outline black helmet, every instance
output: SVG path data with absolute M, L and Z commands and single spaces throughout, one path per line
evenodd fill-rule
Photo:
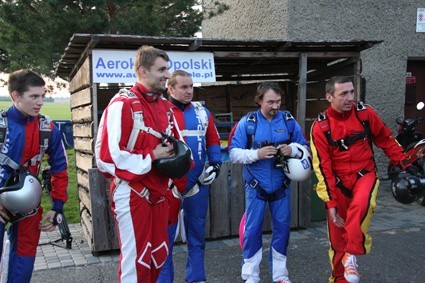
M 41 200 L 42 188 L 40 181 L 26 169 L 19 169 L 14 171 L 0 190 L 0 204 L 4 207 L 9 211 L 13 213 L 17 213 L 24 214 L 29 212 L 33 210 L 39 206 Z
M 175 139 L 171 137 L 168 137 L 169 140 L 173 141 L 174 152 L 174 156 L 159 159 L 155 160 L 153 164 L 157 169 L 160 172 L 168 177 L 173 179 L 183 177 L 189 171 L 191 163 L 191 152 L 189 147 L 183 142 Z
M 392 193 L 395 199 L 399 202 L 405 204 L 410 204 L 414 202 L 417 198 L 420 191 L 418 188 L 421 186 L 419 178 L 411 175 L 405 172 L 401 172 L 396 179 L 391 182 Z

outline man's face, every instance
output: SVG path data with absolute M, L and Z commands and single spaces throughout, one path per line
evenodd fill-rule
M 326 99 L 331 103 L 331 107 L 338 112 L 342 113 L 343 112 L 350 111 L 353 105 L 354 97 L 354 88 L 352 83 L 350 82 L 346 82 L 348 83 L 336 83 L 335 86 L 335 90 L 333 94 L 327 93 L 326 94 Z
M 23 93 L 19 94 L 17 91 L 13 91 L 12 94 L 14 101 L 14 105 L 23 115 L 35 117 L 39 114 L 44 101 L 45 95 L 45 86 L 33 86 L 28 88 L 28 90 Z
M 257 102 L 260 105 L 262 114 L 268 119 L 272 119 L 277 113 L 277 112 L 280 108 L 281 104 L 281 95 L 277 93 L 274 90 L 270 89 L 265 92 L 263 98 Z
M 171 96 L 175 99 L 184 104 L 187 104 L 191 102 L 193 98 L 193 82 L 191 77 L 187 76 L 178 76 L 176 77 L 176 81 L 177 83 L 173 86 L 175 87 L 169 86 L 168 87 L 168 91 Z
M 166 90 L 166 82 L 170 75 L 168 71 L 169 67 L 169 63 L 161 57 L 157 57 L 153 66 L 148 70 L 142 67 L 143 76 L 143 80 L 142 84 L 148 89 L 153 92 L 161 92 Z

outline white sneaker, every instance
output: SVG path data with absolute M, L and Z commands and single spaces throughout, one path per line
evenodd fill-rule
M 353 283 L 359 283 L 360 281 L 360 275 L 357 269 L 358 266 L 356 262 L 356 258 L 355 256 L 348 253 L 345 253 L 342 260 L 342 264 L 343 264 L 345 268 L 344 273 L 344 277 L 348 282 Z

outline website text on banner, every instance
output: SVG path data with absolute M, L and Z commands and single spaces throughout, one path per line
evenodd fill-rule
M 136 78 L 133 69 L 134 64 L 133 59 L 136 51 L 120 50 L 95 50 L 92 51 L 92 58 L 93 80 L 94 83 L 127 83 L 132 84 Z M 216 82 L 215 74 L 214 59 L 212 52 L 186 52 L 166 51 L 170 58 L 170 72 L 180 69 L 190 73 L 194 83 L 209 82 Z

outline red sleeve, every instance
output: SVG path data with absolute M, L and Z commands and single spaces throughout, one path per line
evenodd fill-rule
M 53 200 L 60 200 L 64 203 L 67 201 L 68 197 L 67 193 L 68 181 L 68 175 L 66 170 L 61 172 L 53 173 L 51 175 L 52 190 L 50 194 Z
M 319 198 L 323 200 L 328 208 L 336 207 L 337 201 L 337 195 L 335 192 L 336 188 L 335 183 L 335 177 L 332 172 L 330 151 L 328 142 L 319 124 L 319 122 L 315 121 L 312 126 L 311 132 L 310 145 L 312 153 L 313 161 L 313 165 L 314 171 L 318 180 L 315 190 Z
M 398 143 L 392 135 L 391 131 L 384 123 L 370 106 L 368 106 L 369 122 L 371 131 L 372 140 L 375 145 L 383 150 L 385 154 L 389 157 L 391 164 L 402 164 L 400 163 L 408 157 L 404 154 L 402 146 Z
M 220 137 L 217 129 L 215 124 L 213 116 L 210 113 L 208 121 L 208 125 L 205 138 L 206 138 L 206 144 L 209 146 L 213 145 L 217 145 L 220 146 Z

